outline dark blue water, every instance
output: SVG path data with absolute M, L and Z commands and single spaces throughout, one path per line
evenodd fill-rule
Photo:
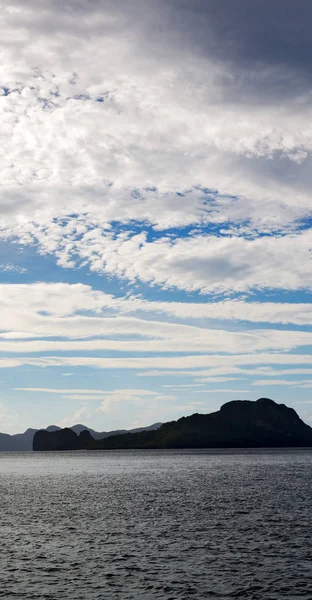
M 0 556 L 0 597 L 9 600 L 62 599 L 71 600 L 210 599 L 283 600 L 312 599 L 312 451 L 297 450 L 269 451 L 155 451 L 0 454 L 1 537 Z

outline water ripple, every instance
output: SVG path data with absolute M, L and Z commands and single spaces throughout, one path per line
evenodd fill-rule
M 1 538 L 0 598 L 24 600 L 234 600 L 312 600 L 311 486 L 312 480 L 312 450 L 275 451 L 178 451 L 11 454 L 0 455 Z

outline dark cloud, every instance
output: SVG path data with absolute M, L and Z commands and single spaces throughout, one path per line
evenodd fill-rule
M 223 81 L 225 90 L 231 87 L 231 100 L 242 93 L 248 102 L 258 93 L 262 101 L 266 95 L 279 98 L 296 97 L 311 86 L 312 82 L 312 0 L 130 0 L 126 3 L 122 0 L 66 0 L 64 4 L 61 0 L 29 0 L 28 5 L 29 12 L 21 13 L 20 23 L 40 35 L 52 30 L 86 38 L 102 32 L 103 38 L 108 30 L 120 36 L 131 38 L 144 57 L 144 51 L 167 54 L 168 64 L 178 53 L 189 49 L 199 56 L 219 61 L 228 66 L 231 81 Z M 22 6 L 21 0 L 11 0 L 11 5 Z M 15 27 L 19 17 L 14 13 Z
M 232 83 L 225 82 L 225 88 L 232 87 L 231 97 L 235 100 L 235 95 L 242 92 L 248 101 L 254 95 L 289 98 L 298 96 L 312 85 L 312 36 L 311 32 L 312 14 L 312 2 L 308 0 L 207 0 L 166 0 L 173 12 L 171 26 L 178 29 L 183 34 L 184 42 L 189 44 L 199 53 L 226 63 L 231 71 Z
M 312 3 L 308 0 L 205 0 L 194 0 L 190 3 L 186 0 L 169 0 L 170 4 L 179 14 L 176 18 L 189 32 L 203 46 L 207 45 L 208 49 L 212 51 L 211 34 L 213 37 L 215 53 L 229 59 L 239 58 L 247 63 L 254 61 L 272 64 L 294 65 L 298 68 L 303 68 L 312 63 L 311 49 L 312 45 L 311 27 L 312 17 Z

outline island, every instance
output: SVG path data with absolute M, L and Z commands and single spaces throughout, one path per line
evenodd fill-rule
M 94 440 L 89 431 L 88 430 L 84 430 L 77 434 L 70 428 L 65 428 L 55 431 L 39 430 L 35 432 L 33 440 L 33 450 L 36 451 L 40 450 L 49 451 L 55 450 L 59 451 L 66 450 L 70 450 L 87 449 Z
M 279 404 L 268 398 L 261 398 L 256 401 L 241 400 L 231 401 L 223 405 L 220 410 L 209 414 L 196 414 L 163 424 L 155 430 L 145 430 L 132 433 L 126 433 L 115 435 L 101 439 L 93 439 L 89 432 L 82 432 L 78 435 L 70 429 L 64 429 L 56 432 L 42 431 L 36 432 L 34 436 L 33 449 L 39 451 L 89 449 L 87 450 L 136 449 L 170 449 L 193 448 L 248 448 L 283 447 L 312 447 L 312 428 L 303 422 L 293 408 L 289 408 L 284 404 Z

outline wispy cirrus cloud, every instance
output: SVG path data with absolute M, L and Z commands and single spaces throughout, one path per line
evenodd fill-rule
M 295 380 L 275 379 L 270 379 L 268 384 L 268 380 L 257 380 L 253 382 L 253 385 L 258 386 L 276 385 L 281 386 L 291 386 L 301 388 L 308 388 L 312 387 L 312 378 L 305 380 Z
M 0 332 L 0 352 L 15 355 L 27 354 L 71 352 L 82 353 L 105 351 L 141 354 L 152 353 L 208 353 L 222 352 L 230 354 L 265 351 L 288 351 L 310 345 L 312 341 L 312 333 L 308 331 L 268 329 L 261 328 L 238 331 L 217 327 L 213 328 L 203 321 L 198 324 L 167 321 L 157 318 L 157 303 L 147 302 L 138 298 L 118 299 L 82 285 L 72 286 L 61 284 L 36 284 L 32 285 L 0 286 L 1 295 L 0 304 L 3 320 Z M 192 304 L 191 308 L 197 317 L 203 319 L 203 315 L 217 314 L 221 317 L 232 312 L 232 318 L 237 313 L 242 318 L 242 307 L 239 302 L 228 302 L 199 306 Z M 176 303 L 172 308 L 169 303 L 161 303 L 159 311 L 179 313 L 180 305 Z M 275 314 L 281 313 L 281 321 L 285 318 L 284 306 L 278 306 L 275 310 Z M 286 306 L 286 314 L 296 311 L 296 306 L 292 307 Z M 268 313 L 274 309 L 271 304 Z M 306 320 L 308 315 L 302 311 Z M 150 315 L 146 314 L 146 309 L 150 311 Z M 133 311 L 138 314 L 126 314 Z M 188 314 L 189 307 L 184 314 Z
M 194 369 L 192 374 L 199 377 L 204 370 L 207 377 L 207 366 L 212 376 L 222 373 L 241 373 L 240 367 L 244 366 L 249 367 L 253 365 L 288 365 L 292 368 L 296 365 L 308 365 L 311 370 L 312 358 L 311 354 L 277 353 L 271 353 L 239 354 L 235 356 L 218 354 L 178 356 L 135 357 L 119 357 L 71 356 L 17 357 L 0 359 L 0 368 L 11 368 L 23 365 L 30 365 L 40 367 L 85 366 L 97 369 L 132 369 L 140 371 L 146 368 L 148 375 L 160 373 L 162 375 L 166 372 L 170 374 L 180 371 L 186 372 L 190 369 Z M 156 371 L 149 371 L 152 367 Z M 195 370 L 201 369 L 201 372 Z
M 0 306 L 3 317 L 2 331 L 9 330 L 32 334 L 37 337 L 42 333 L 48 337 L 50 333 L 49 323 L 53 323 L 53 327 L 60 326 L 55 332 L 60 335 L 65 332 L 66 322 L 68 326 L 68 335 L 78 335 L 80 324 L 82 336 L 84 332 L 83 324 L 89 325 L 89 335 L 92 335 L 92 323 L 99 327 L 100 318 L 107 316 L 137 314 L 142 318 L 147 312 L 149 317 L 161 314 L 193 322 L 200 319 L 234 321 L 245 321 L 253 323 L 265 323 L 305 325 L 312 325 L 312 303 L 302 302 L 279 302 L 227 299 L 219 301 L 168 301 L 149 301 L 138 295 L 116 296 L 82 283 L 78 284 L 39 282 L 30 284 L 0 284 Z M 71 322 L 77 324 L 76 330 L 72 329 Z M 87 313 L 90 319 L 83 318 Z

